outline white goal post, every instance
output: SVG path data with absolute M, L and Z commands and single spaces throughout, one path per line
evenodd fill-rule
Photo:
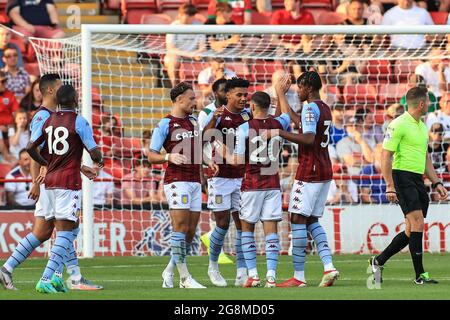
M 383 39 L 392 35 L 403 35 L 407 34 L 430 35 L 433 43 L 443 36 L 450 34 L 450 25 L 416 26 L 369 26 L 325 25 L 301 26 L 243 25 L 226 26 L 206 25 L 81 25 L 81 37 L 75 36 L 72 40 L 68 39 L 53 40 L 64 44 L 66 42 L 80 51 L 81 75 L 79 79 L 81 83 L 82 107 L 82 115 L 90 122 L 92 118 L 92 87 L 97 84 L 93 82 L 93 55 L 97 49 L 106 49 L 119 55 L 121 51 L 149 52 L 162 55 L 165 48 L 155 47 L 153 51 L 139 42 L 145 40 L 145 35 L 192 34 L 215 35 L 220 34 L 236 34 L 254 36 L 260 39 L 255 43 L 250 45 L 250 50 L 243 49 L 232 52 L 233 58 L 244 59 L 297 60 L 322 60 L 343 58 L 331 52 L 325 51 L 323 45 L 317 50 L 306 53 L 293 54 L 287 53 L 279 55 L 276 51 L 269 51 L 265 45 L 270 38 L 263 35 L 307 35 L 316 36 L 341 34 L 346 35 L 379 35 Z M 350 60 L 375 60 L 379 59 L 396 60 L 427 59 L 429 51 L 433 44 L 427 44 L 419 49 L 411 50 L 404 50 L 380 43 L 377 49 L 362 57 L 356 52 L 345 57 Z M 94 225 L 93 182 L 83 178 L 83 257 L 91 257 L 95 256 L 94 247 Z M 51 67 L 46 67 L 44 48 L 38 43 L 44 39 L 30 38 L 37 52 L 41 73 L 53 71 Z M 205 58 L 210 58 L 217 55 L 226 57 L 226 53 L 218 54 L 208 49 L 201 56 Z M 104 77 L 125 76 L 120 74 L 115 74 L 115 70 L 110 70 L 110 74 Z M 450 52 L 445 51 L 445 47 L 440 46 L 444 51 L 442 57 L 449 58 Z M 89 158 L 85 152 L 83 163 L 90 163 Z M 107 59 L 113 59 L 115 54 L 111 54 Z M 158 119 L 154 119 L 153 123 L 157 123 Z M 137 111 L 136 117 L 140 117 Z

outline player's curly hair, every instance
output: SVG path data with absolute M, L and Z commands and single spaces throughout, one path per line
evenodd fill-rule
M 174 86 L 170 91 L 170 97 L 172 102 L 175 102 L 176 98 L 180 95 L 184 93 L 188 90 L 193 90 L 192 86 L 188 83 L 186 82 L 182 82 Z
M 307 71 L 300 75 L 297 79 L 297 85 L 302 85 L 311 87 L 316 91 L 320 90 L 322 87 L 322 82 L 320 76 L 317 72 L 313 71 Z
M 225 86 L 225 92 L 229 92 L 231 90 L 235 88 L 247 88 L 250 86 L 250 82 L 247 80 L 242 78 L 234 77 L 228 80 Z

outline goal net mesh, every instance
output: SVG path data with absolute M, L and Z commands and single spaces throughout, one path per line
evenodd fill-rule
M 437 70 L 443 64 L 450 81 L 448 62 L 449 55 L 446 38 L 440 35 L 403 35 L 399 36 L 360 34 L 275 35 L 271 34 L 203 35 L 128 34 L 124 33 L 93 33 L 91 38 L 92 52 L 92 121 L 96 141 L 101 146 L 105 161 L 105 168 L 93 188 L 94 198 L 94 255 L 162 255 L 170 253 L 170 220 L 166 201 L 162 188 L 164 166 L 147 164 L 139 160 L 146 157 L 152 129 L 172 109 L 168 92 L 174 83 L 185 81 L 192 83 L 197 93 L 197 112 L 213 101 L 210 86 L 216 78 L 236 76 L 250 80 L 249 94 L 258 91 L 267 91 L 277 103 L 272 83 L 284 73 L 291 73 L 294 83 L 287 94 L 291 107 L 298 111 L 302 106 L 296 93 L 295 78 L 305 71 L 314 69 L 321 74 L 323 85 L 321 96 L 331 107 L 339 128 L 345 128 L 347 132 L 360 131 L 373 153 L 368 154 L 350 140 L 339 145 L 338 139 L 345 139 L 347 135 L 339 136 L 339 129 L 333 133 L 330 148 L 335 176 L 328 200 L 330 206 L 366 203 L 377 204 L 384 201 L 381 195 L 376 195 L 376 186 L 383 187 L 377 169 L 358 178 L 364 167 L 372 164 L 378 169 L 377 146 L 382 140 L 387 123 L 405 109 L 403 98 L 409 88 L 429 80 L 425 74 L 422 78 L 414 75 L 425 73 L 419 65 L 426 63 Z M 63 77 L 64 82 L 73 84 L 81 95 L 81 35 L 55 40 L 31 38 L 38 60 L 41 74 L 56 72 Z M 297 147 L 286 142 L 280 156 L 280 175 L 284 205 L 288 203 L 290 190 L 297 166 Z M 201 245 L 199 236 L 209 231 L 215 223 L 206 207 L 207 193 L 203 193 L 203 208 L 197 234 L 193 243 L 192 254 L 206 254 L 206 248 Z M 290 244 L 289 216 L 286 211 L 279 228 L 282 252 L 287 254 Z M 439 108 L 436 99 L 445 93 L 435 81 L 427 84 L 434 97 L 431 108 Z M 223 251 L 233 254 L 235 229 L 232 223 Z M 258 224 L 256 233 L 259 253 L 264 251 L 262 225 Z M 404 48 L 393 45 L 401 41 Z M 437 166 L 441 174 L 445 166 Z

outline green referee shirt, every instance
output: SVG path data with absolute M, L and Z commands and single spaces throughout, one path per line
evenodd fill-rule
M 389 125 L 383 143 L 383 149 L 394 152 L 393 170 L 394 169 L 412 172 L 420 174 L 424 174 L 425 170 L 427 149 L 428 147 L 428 129 L 422 120 L 416 121 L 408 112 L 404 112 L 402 115 L 392 121 Z

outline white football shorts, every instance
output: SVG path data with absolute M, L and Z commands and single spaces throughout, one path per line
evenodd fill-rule
M 49 206 L 51 214 L 56 220 L 69 220 L 77 223 L 81 213 L 81 202 L 82 190 L 54 189 L 47 189 L 47 193 L 49 202 Z
M 214 212 L 230 210 L 231 213 L 240 211 L 240 196 L 241 192 L 240 190 L 242 182 L 242 178 L 230 178 L 214 177 L 209 179 L 208 180 L 208 208 Z
M 48 196 L 48 190 L 46 190 L 44 185 L 42 183 L 40 186 L 40 195 L 38 201 L 36 202 L 34 216 L 37 217 L 43 218 L 47 221 L 53 219 L 54 219 L 53 211 L 51 207 L 50 208 L 50 204 Z
M 164 192 L 170 209 L 178 209 L 189 210 L 195 212 L 200 212 L 202 203 L 201 194 L 201 184 L 196 182 L 182 182 L 175 182 L 168 184 L 164 184 Z
M 282 221 L 282 199 L 280 190 L 256 190 L 254 191 L 246 191 L 241 193 L 241 204 L 240 219 L 248 222 L 249 223 L 255 224 L 259 221 Z
M 322 217 L 326 202 L 331 182 L 332 181 L 322 182 L 304 182 L 295 180 L 291 191 L 289 205 L 289 212 L 301 215 L 307 217 L 313 216 L 318 218 Z

